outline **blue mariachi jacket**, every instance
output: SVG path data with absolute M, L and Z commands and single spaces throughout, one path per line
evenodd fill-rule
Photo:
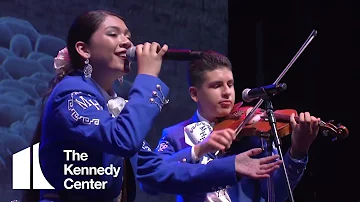
M 159 153 L 153 152 L 148 147 L 148 150 L 144 149 L 141 150 L 136 157 L 132 158 L 133 161 L 137 162 L 137 167 L 135 171 L 137 174 L 137 178 L 143 190 L 150 194 L 154 195 L 160 192 L 171 194 L 189 194 L 204 193 L 223 188 L 229 185 L 234 185 L 237 183 L 237 179 L 235 169 L 235 156 L 230 156 L 220 159 L 213 160 L 206 165 L 198 164 L 191 164 L 191 148 L 185 148 L 174 154 L 163 159 Z M 214 176 L 211 178 L 207 177 L 209 176 Z M 217 174 L 222 173 L 222 176 Z
M 227 191 L 230 197 L 232 202 L 265 202 L 267 199 L 267 180 L 256 180 L 244 177 L 232 187 L 233 184 L 229 182 Z M 163 136 L 160 140 L 156 151 L 165 158 L 168 158 L 175 154 L 182 155 L 178 152 L 185 149 L 191 147 L 185 143 L 184 131 L 184 127 L 195 122 L 200 122 L 196 113 L 194 116 L 190 119 L 170 127 L 163 130 Z M 289 179 L 292 189 L 294 189 L 300 180 L 307 163 L 308 158 L 301 160 L 296 160 L 291 158 L 288 151 L 284 156 L 284 162 L 288 173 Z M 282 167 L 273 173 L 273 180 L 275 183 L 275 201 L 279 202 L 284 201 L 288 198 L 288 192 L 284 174 Z M 240 153 L 256 147 L 261 147 L 260 138 L 254 137 L 244 137 L 235 148 L 239 149 L 233 153 Z M 197 188 L 193 194 L 184 194 L 178 191 L 177 202 L 203 202 L 206 194 L 201 189 L 196 193 Z M 223 176 L 224 172 L 219 172 L 216 174 L 207 176 L 207 181 L 198 187 L 206 186 L 206 183 L 217 180 Z M 222 166 L 228 166 L 233 167 L 235 162 L 230 163 Z M 149 188 L 147 192 L 155 194 L 156 192 Z M 224 187 L 219 187 L 211 191 L 219 190 Z M 221 159 L 216 159 L 209 162 L 211 163 Z M 265 156 L 265 151 L 264 154 L 259 155 L 258 157 Z M 188 154 L 185 158 L 191 158 Z
M 67 195 L 80 196 L 89 201 L 111 200 L 119 195 L 122 185 L 123 168 L 119 173 L 106 173 L 97 175 L 93 173 L 80 172 L 81 167 L 93 168 L 106 167 L 118 168 L 123 166 L 123 158 L 134 158 L 139 150 L 144 147 L 144 141 L 162 107 L 169 90 L 167 86 L 158 78 L 147 75 L 137 75 L 129 94 L 129 100 L 118 117 L 114 118 L 107 108 L 107 101 L 95 83 L 90 79 L 86 79 L 80 75 L 67 76 L 54 88 L 45 107 L 42 122 L 42 134 L 40 142 L 39 155 L 40 165 L 45 178 L 56 190 L 40 190 L 41 198 L 47 193 L 62 193 L 66 191 Z M 106 181 L 105 189 L 75 189 L 65 190 L 64 181 L 69 187 L 77 181 L 81 182 L 90 180 L 97 181 Z M 66 159 L 66 155 L 63 150 L 74 150 L 79 153 L 86 153 L 88 158 L 84 161 L 76 159 Z M 128 190 L 130 201 L 134 199 L 136 190 Z
M 41 199 L 45 194 L 54 193 L 61 193 L 64 189 L 64 182 L 68 177 L 75 181 L 87 181 L 91 180 L 107 182 L 105 190 L 96 190 L 92 189 L 82 190 L 67 190 L 67 195 L 79 197 L 89 202 L 111 200 L 119 195 L 122 185 L 123 168 L 121 169 L 119 175 L 115 177 L 108 175 L 71 175 L 74 167 L 108 167 L 112 165 L 116 168 L 123 167 L 123 158 L 130 158 L 132 168 L 139 182 L 146 186 L 169 193 L 193 194 L 196 187 L 208 182 L 205 186 L 199 187 L 200 191 L 206 192 L 225 185 L 225 183 L 236 184 L 234 161 L 234 155 L 206 165 L 196 165 L 187 163 L 183 156 L 190 156 L 191 151 L 187 148 L 164 160 L 158 153 L 152 152 L 149 146 L 144 140 L 160 110 L 168 93 L 168 89 L 162 81 L 157 78 L 146 75 L 137 75 L 129 95 L 129 100 L 117 118 L 113 117 L 108 110 L 106 104 L 107 100 L 93 81 L 85 79 L 80 75 L 66 77 L 59 83 L 50 96 L 44 110 L 42 133 L 40 144 L 39 158 L 42 171 L 45 177 L 56 190 L 41 190 Z M 67 161 L 63 150 L 74 150 L 80 153 L 86 153 L 89 158 L 85 161 Z M 128 189 L 129 201 L 133 201 L 135 197 L 136 187 L 131 185 Z M 207 181 L 207 176 L 216 174 L 223 171 L 227 174 L 212 181 Z M 74 164 L 71 170 L 64 174 L 64 164 Z M 154 96 L 154 91 L 157 92 L 158 97 Z M 234 166 L 222 166 L 231 164 Z M 71 185 L 73 181 L 66 184 Z

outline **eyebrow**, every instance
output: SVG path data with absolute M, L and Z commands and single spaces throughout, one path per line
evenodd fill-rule
M 222 85 L 223 83 L 223 81 L 217 80 L 215 81 L 209 82 L 209 84 L 210 86 L 215 85 Z M 230 82 L 232 85 L 234 83 L 234 79 L 232 79 L 225 82 L 228 83 Z
M 109 26 L 105 28 L 108 29 L 115 29 L 120 32 L 121 30 L 119 27 L 115 26 Z M 129 36 L 130 38 L 131 36 L 131 32 L 127 29 L 125 29 L 124 34 Z
M 209 83 L 212 84 L 221 84 L 224 82 L 220 80 L 216 80 Z M 232 79 L 225 82 L 228 83 L 230 83 L 228 82 L 234 83 L 234 79 Z

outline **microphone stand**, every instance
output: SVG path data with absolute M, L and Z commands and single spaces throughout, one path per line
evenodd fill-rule
M 271 102 L 270 98 L 266 98 L 268 99 L 264 99 L 265 108 L 268 119 L 271 129 L 270 137 L 268 138 L 267 147 L 268 156 L 271 156 L 273 152 L 273 144 L 275 145 L 281 160 L 283 160 L 283 156 L 281 148 L 281 144 L 280 139 L 277 132 L 276 125 L 276 119 L 274 115 L 272 102 Z M 274 184 L 271 174 L 268 180 L 268 202 L 275 202 L 275 195 Z M 289 194 L 289 198 L 291 202 L 294 202 L 294 200 L 289 180 L 287 172 L 284 161 L 282 163 L 282 164 Z
M 271 153 L 273 144 L 276 146 L 281 160 L 283 160 L 283 157 L 280 145 L 280 142 L 276 128 L 276 120 L 273 111 L 272 101 L 271 103 L 270 99 L 270 96 L 264 99 L 260 99 L 258 102 L 244 119 L 235 130 L 236 137 L 240 132 L 251 119 L 255 112 L 265 100 L 265 109 L 269 119 L 269 123 L 271 127 L 270 143 L 268 147 Z M 301 54 L 314 38 L 317 34 L 317 30 L 313 30 L 302 46 L 295 55 L 290 62 L 277 78 L 273 84 L 278 84 L 279 82 L 287 72 Z M 269 196 L 268 202 L 271 202 L 275 200 L 274 195 L 274 187 L 272 182 L 272 178 L 270 177 L 268 186 Z M 290 185 L 287 173 L 284 162 L 282 163 L 289 193 L 290 202 L 294 202 L 293 196 Z M 218 152 L 214 155 L 221 156 L 225 154 L 222 152 Z

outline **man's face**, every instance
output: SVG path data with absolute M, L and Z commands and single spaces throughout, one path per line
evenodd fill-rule
M 224 117 L 230 113 L 234 105 L 235 100 L 234 81 L 232 71 L 225 67 L 221 67 L 216 70 L 205 72 L 203 79 L 203 84 L 197 88 L 191 86 L 189 90 L 193 100 L 198 103 L 200 112 L 204 116 L 211 121 L 213 121 L 209 119 L 214 119 L 218 117 Z

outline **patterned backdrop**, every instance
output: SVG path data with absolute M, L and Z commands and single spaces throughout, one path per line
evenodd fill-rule
M 32 136 L 40 116 L 39 109 L 41 102 L 41 96 L 47 88 L 49 80 L 54 77 L 53 58 L 65 45 L 67 30 L 75 16 L 87 10 L 103 9 L 111 11 L 124 16 L 133 35 L 134 44 L 150 41 L 155 41 L 168 44 L 170 48 L 187 48 L 197 50 L 212 49 L 225 54 L 227 53 L 227 26 L 228 22 L 227 1 L 185 0 L 142 0 L 86 1 L 74 0 L 70 1 L 40 0 L 2 0 L 0 4 L 0 122 L 0 202 L 5 202 L 15 199 L 20 199 L 20 191 L 12 190 L 11 179 L 11 172 L 12 166 L 11 155 L 29 146 L 29 142 Z M 171 89 L 170 102 L 159 117 L 147 140 L 154 149 L 160 136 L 163 128 L 181 121 L 190 117 L 194 111 L 195 106 L 188 95 L 185 73 L 186 63 L 166 61 L 164 65 L 160 76 Z M 115 83 L 114 87 L 119 95 L 126 97 L 136 73 L 136 67 L 135 71 L 126 76 L 124 84 Z M 137 201 L 174 201 L 174 196 L 165 195 L 155 196 L 150 196 L 143 193 L 138 189 Z

